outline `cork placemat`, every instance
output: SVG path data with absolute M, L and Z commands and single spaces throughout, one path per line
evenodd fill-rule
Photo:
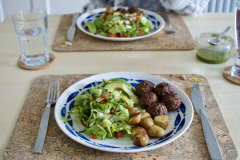
M 72 14 L 64 15 L 62 16 L 55 38 L 52 47 L 54 51 L 64 52 L 87 51 L 127 51 L 125 50 L 132 51 L 146 51 L 146 50 L 150 51 L 171 50 L 188 50 L 195 49 L 195 44 L 193 39 L 184 21 L 183 20 L 181 15 L 174 13 L 167 13 L 172 26 L 176 32 L 173 34 L 166 34 L 165 31 L 166 25 L 160 32 L 147 38 L 142 39 L 133 41 L 125 42 L 118 42 L 102 40 L 91 36 L 84 33 L 77 27 L 74 40 L 71 46 L 64 47 L 60 47 L 59 44 L 67 41 L 67 32 L 72 23 L 72 19 L 73 15 Z M 157 13 L 160 15 L 162 13 Z
M 81 160 L 104 159 L 118 160 L 123 159 L 131 160 L 142 159 L 159 159 L 163 160 L 174 159 L 189 159 L 193 160 L 206 159 L 210 159 L 203 132 L 200 118 L 196 112 L 194 112 L 194 118 L 192 123 L 188 130 L 179 138 L 172 142 L 162 147 L 144 152 L 128 153 L 115 153 L 96 150 L 85 146 L 74 141 L 64 134 L 58 126 L 54 117 L 54 107 L 51 108 L 50 120 L 44 146 L 41 154 L 34 154 L 32 152 L 38 132 L 40 121 L 46 105 L 45 100 L 47 96 L 49 82 L 52 78 L 56 78 L 60 80 L 61 88 L 60 87 L 61 93 L 71 85 L 78 81 L 91 75 L 82 74 L 80 75 L 59 75 L 53 76 L 49 75 L 36 78 L 33 82 L 30 89 L 26 100 L 20 114 L 10 139 L 4 152 L 4 157 L 6 160 L 11 159 L 59 159 L 77 159 Z M 202 82 L 198 82 L 201 90 L 206 107 L 206 112 L 221 149 L 224 159 L 229 160 L 233 160 L 237 158 L 237 151 L 232 140 L 231 136 L 225 123 L 220 110 L 212 92 L 209 84 L 204 76 Z M 188 78 L 185 80 L 181 80 L 180 75 L 174 74 L 170 75 L 167 74 L 163 75 L 153 75 L 168 80 L 183 90 L 190 98 L 192 88 L 195 83 L 190 80 L 191 75 L 184 75 Z

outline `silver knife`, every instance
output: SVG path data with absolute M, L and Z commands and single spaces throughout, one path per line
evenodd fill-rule
M 80 14 L 81 13 L 75 13 L 72 20 L 72 24 L 68 30 L 67 33 L 67 39 L 72 42 L 74 39 L 76 28 L 76 22 Z
M 201 118 L 203 129 L 204 134 L 206 142 L 211 159 L 218 160 L 223 160 L 222 154 L 216 138 L 206 114 L 205 106 L 203 100 L 200 89 L 198 84 L 195 84 L 192 89 L 191 96 L 192 101 L 195 108 L 197 112 Z

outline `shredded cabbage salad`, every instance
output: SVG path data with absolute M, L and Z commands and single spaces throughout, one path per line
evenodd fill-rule
M 122 91 L 114 90 L 113 92 L 109 92 L 108 90 L 101 86 L 100 87 L 96 84 L 97 85 L 91 87 L 90 91 L 84 91 L 82 95 L 78 95 L 75 100 L 74 106 L 71 110 L 69 114 L 79 117 L 82 123 L 86 128 L 78 133 L 84 133 L 88 134 L 91 138 L 96 139 L 100 139 L 113 138 L 117 137 L 118 138 L 122 137 L 122 135 L 126 134 L 131 134 L 131 130 L 135 126 L 127 124 L 127 122 L 130 118 L 128 108 L 133 107 L 133 101 L 123 94 Z M 70 120 L 66 118 L 61 116 L 61 120 L 67 121 Z

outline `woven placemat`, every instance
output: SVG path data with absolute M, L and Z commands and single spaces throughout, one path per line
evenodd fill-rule
M 92 37 L 92 36 L 88 35 L 83 32 L 77 27 L 75 37 L 73 42 L 71 46 L 64 47 L 60 47 L 59 44 L 67 41 L 67 32 L 72 23 L 72 19 L 73 15 L 72 14 L 64 15 L 62 16 L 55 38 L 52 47 L 54 51 L 64 52 L 87 51 L 112 51 L 116 50 L 121 51 L 131 50 L 140 51 L 144 51 L 149 50 L 149 51 L 172 50 L 188 50 L 195 49 L 195 44 L 193 39 L 184 21 L 183 20 L 181 15 L 174 13 L 167 13 L 172 26 L 176 32 L 173 34 L 166 34 L 165 31 L 166 25 L 161 31 L 156 34 L 146 38 L 138 40 L 126 42 L 120 42 L 108 41 Z M 162 13 L 157 13 L 160 15 Z
M 33 154 L 32 152 L 38 132 L 39 127 L 42 115 L 46 106 L 45 100 L 46 100 L 48 89 L 48 85 L 51 79 L 55 78 L 60 80 L 60 87 L 61 93 L 74 83 L 84 78 L 91 76 L 91 75 L 82 74 L 80 75 L 70 75 L 42 76 L 35 79 L 32 84 L 25 102 L 4 153 L 4 157 L 6 160 L 21 159 L 77 159 L 85 160 L 100 159 L 112 159 L 116 160 L 127 159 L 127 160 L 134 159 L 162 159 L 166 160 L 171 159 L 189 159 L 193 160 L 206 159 L 210 159 L 203 132 L 200 118 L 196 112 L 194 112 L 194 118 L 192 123 L 188 130 L 179 138 L 172 142 L 162 147 L 144 152 L 130 153 L 115 153 L 96 150 L 85 146 L 74 141 L 63 133 L 56 123 L 54 116 L 54 107 L 51 108 L 50 120 L 44 146 L 41 154 Z M 229 132 L 217 103 L 212 92 L 209 84 L 204 76 L 202 82 L 199 82 L 200 87 L 206 107 L 206 112 L 221 149 L 223 156 L 225 160 L 234 160 L 237 156 L 237 152 Z M 191 75 L 185 75 L 188 80 L 182 80 L 178 74 L 167 74 L 165 75 L 153 75 L 167 80 L 178 86 L 181 89 L 190 97 L 192 88 L 195 83 L 190 80 Z

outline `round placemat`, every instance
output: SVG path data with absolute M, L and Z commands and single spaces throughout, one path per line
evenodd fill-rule
M 51 53 L 49 53 L 49 59 L 45 64 L 37 66 L 26 66 L 22 61 L 21 56 L 18 60 L 17 63 L 20 68 L 28 70 L 40 70 L 45 69 L 52 66 L 55 62 L 55 56 Z
M 233 66 L 229 66 L 225 68 L 223 72 L 223 77 L 230 82 L 236 84 L 236 85 L 240 85 L 240 79 L 235 78 L 231 76 L 230 71 L 232 67 Z

